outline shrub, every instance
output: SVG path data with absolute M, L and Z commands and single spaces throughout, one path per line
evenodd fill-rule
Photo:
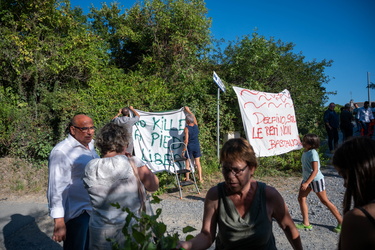
M 113 246 L 112 249 L 116 250 L 125 249 L 146 249 L 150 250 L 155 249 L 174 249 L 179 241 L 179 234 L 177 233 L 170 235 L 167 231 L 167 226 L 163 223 L 157 221 L 162 211 L 159 207 L 156 211 L 155 215 L 149 215 L 144 212 L 143 211 L 140 217 L 138 217 L 132 212 L 127 208 L 122 208 L 122 210 L 127 212 L 128 214 L 125 220 L 125 224 L 122 231 L 125 238 L 125 242 L 124 246 L 120 246 L 115 240 L 111 239 L 106 239 L 112 242 Z M 188 233 L 196 230 L 195 228 L 188 226 L 183 228 L 183 233 Z M 161 199 L 154 195 L 150 203 L 160 203 Z M 128 230 L 130 223 L 134 218 L 137 222 L 131 226 L 131 230 Z M 118 209 L 121 209 L 119 203 L 111 204 Z M 192 235 L 188 235 L 185 240 L 188 240 L 194 237 Z

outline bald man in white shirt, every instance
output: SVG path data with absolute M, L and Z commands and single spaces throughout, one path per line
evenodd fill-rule
M 75 115 L 68 127 L 69 133 L 68 137 L 56 145 L 51 152 L 49 158 L 49 180 L 47 194 L 50 215 L 54 220 L 54 230 L 52 240 L 59 242 L 64 241 L 63 245 L 64 249 L 88 249 L 89 237 L 88 226 L 90 215 L 92 209 L 88 193 L 84 186 L 83 182 L 84 170 L 87 163 L 91 160 L 99 157 L 94 148 L 93 136 L 95 131 L 95 127 L 91 118 L 83 114 Z

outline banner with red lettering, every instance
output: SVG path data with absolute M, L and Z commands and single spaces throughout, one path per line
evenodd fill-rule
M 243 123 L 247 138 L 254 149 L 256 155 L 261 157 L 266 156 L 270 156 L 282 154 L 294 150 L 302 149 L 302 145 L 299 136 L 296 120 L 293 101 L 288 90 L 285 90 L 279 93 L 269 93 L 246 89 L 237 87 L 233 87 L 238 99 Z

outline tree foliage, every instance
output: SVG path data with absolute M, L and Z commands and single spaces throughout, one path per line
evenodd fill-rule
M 178 73 L 188 72 L 193 69 L 199 64 L 199 60 L 204 56 L 210 41 L 209 32 L 210 24 L 210 20 L 206 17 L 207 11 L 202 0 L 185 1 L 161 0 L 147 0 L 142 3 L 139 2 L 130 9 L 123 13 L 117 4 L 114 3 L 108 6 L 104 3 L 101 9 L 92 8 L 89 15 L 93 20 L 92 30 L 103 38 L 108 43 L 113 64 L 122 69 L 126 72 L 130 71 L 141 70 L 147 74 L 157 74 L 168 81 Z M 195 72 L 190 71 L 190 75 Z
M 80 8 L 72 8 L 68 0 L 25 1 L 15 0 L 2 0 L 0 4 L 0 33 L 2 41 L 0 45 L 0 154 L 45 161 L 52 146 L 64 137 L 65 125 L 74 114 L 83 112 L 91 116 L 99 128 L 114 116 L 119 108 L 128 105 L 147 111 L 158 111 L 174 109 L 188 105 L 196 115 L 200 125 L 200 139 L 204 153 L 203 166 L 216 166 L 216 127 L 217 87 L 212 81 L 212 71 L 216 71 L 225 82 L 228 91 L 221 94 L 220 113 L 221 132 L 243 131 L 237 100 L 231 85 L 268 92 L 278 92 L 289 89 L 295 104 L 298 125 L 301 133 L 318 131 L 321 110 L 326 98 L 326 89 L 322 86 L 330 80 L 323 70 L 331 65 L 331 61 L 306 61 L 305 56 L 293 52 L 294 44 L 266 38 L 256 33 L 231 42 L 221 51 L 220 45 L 214 45 L 210 32 L 211 21 L 203 0 L 150 0 L 140 1 L 127 10 L 115 3 L 104 4 L 99 8 L 92 8 L 86 16 Z
M 325 68 L 331 66 L 331 61 L 324 60 L 320 62 L 313 61 L 309 62 L 305 62 L 305 57 L 301 54 L 295 54 L 293 51 L 294 45 L 291 43 L 284 43 L 281 41 L 276 41 L 272 38 L 268 40 L 264 37 L 253 32 L 252 38 L 248 35 L 237 41 L 230 44 L 224 51 L 224 56 L 221 57 L 222 64 L 219 70 L 221 76 L 227 81 L 229 86 L 236 86 L 244 88 L 267 92 L 278 93 L 288 88 L 294 101 L 298 125 L 300 132 L 304 134 L 313 131 L 319 121 L 323 103 L 326 99 L 325 89 L 321 84 L 326 83 L 330 80 L 324 73 Z M 231 102 L 234 106 L 237 101 L 233 90 L 227 97 L 226 102 Z M 233 125 L 237 129 L 241 129 L 234 125 Z M 236 111 L 238 115 L 240 111 Z

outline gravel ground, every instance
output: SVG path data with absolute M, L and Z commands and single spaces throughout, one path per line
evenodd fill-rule
M 195 194 L 191 191 L 183 193 L 183 199 L 179 199 L 178 193 L 165 194 L 161 198 L 163 199 L 160 204 L 154 205 L 154 209 L 161 207 L 162 213 L 160 218 L 167 226 L 168 232 L 172 234 L 176 233 L 180 233 L 180 239 L 184 239 L 186 235 L 182 233 L 182 228 L 188 225 L 198 229 L 190 234 L 196 235 L 200 230 L 203 214 L 204 196 Z M 327 208 L 321 203 L 313 191 L 308 197 L 309 215 L 310 223 L 314 226 L 311 231 L 300 230 L 301 239 L 304 249 L 337 249 L 338 238 L 338 234 L 331 230 L 337 225 L 337 221 Z M 261 180 L 274 187 L 280 192 L 286 202 L 293 220 L 297 223 L 302 222 L 302 217 L 297 199 L 298 191 L 301 179 L 294 177 L 289 178 L 274 178 L 267 180 Z M 321 169 L 325 177 L 327 195 L 331 202 L 337 206 L 340 212 L 342 211 L 342 202 L 345 189 L 343 186 L 343 180 L 331 165 Z M 274 235 L 276 239 L 277 249 L 292 249 L 282 230 L 274 220 L 273 227 Z M 210 249 L 215 249 L 212 245 Z
M 25 250 L 44 249 L 62 249 L 61 244 L 54 243 L 50 238 L 53 231 L 53 220 L 48 216 L 45 197 L 13 197 L 3 194 L 8 197 L 0 200 L 0 220 L 3 226 L 3 234 L 0 238 L 0 249 L 21 249 Z M 160 219 L 167 225 L 167 229 L 170 234 L 179 233 L 180 239 L 184 239 L 186 235 L 182 233 L 182 228 L 188 225 L 198 229 L 190 234 L 196 235 L 200 230 L 203 213 L 204 197 L 207 190 L 202 190 L 201 194 L 197 194 L 191 185 L 188 190 L 183 191 L 183 199 L 179 199 L 179 192 L 168 193 L 159 197 L 163 199 L 160 204 L 154 205 L 154 209 L 161 207 L 162 211 Z M 331 231 L 337 223 L 330 211 L 322 205 L 315 194 L 311 193 L 308 198 L 309 212 L 310 221 L 313 226 L 313 231 L 300 231 L 302 242 L 305 249 L 337 249 L 338 235 Z M 301 222 L 302 218 L 297 200 L 298 189 L 301 179 L 295 177 L 281 178 L 269 178 L 266 180 L 261 180 L 271 186 L 275 186 L 284 198 L 288 206 L 293 220 L 297 223 Z M 342 178 L 338 176 L 333 167 L 328 167 L 322 170 L 325 176 L 328 197 L 338 208 L 341 212 L 341 204 L 343 197 L 344 190 Z M 291 249 L 289 243 L 276 222 L 273 222 L 274 232 L 278 249 Z M 9 216 L 2 216 L 6 206 L 12 206 L 15 208 L 13 212 L 12 220 L 9 221 Z M 31 222 L 20 228 L 12 231 L 6 230 L 12 226 L 25 221 L 25 218 L 29 218 Z M 16 210 L 37 204 L 41 207 L 33 212 L 29 209 L 28 212 L 21 212 Z M 214 249 L 213 246 L 209 249 Z

